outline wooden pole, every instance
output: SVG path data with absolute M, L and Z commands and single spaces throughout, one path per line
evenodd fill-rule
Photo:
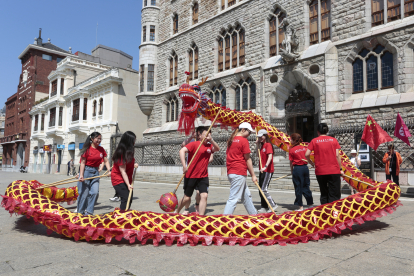
M 35 189 L 37 190 L 41 189 L 48 188 L 61 185 L 65 184 L 74 183 L 72 182 L 77 182 L 80 180 L 76 179 L 76 180 L 68 181 L 55 184 L 46 186 L 45 188 L 45 185 L 44 185 L 37 188 Z M 84 179 L 84 181 L 87 180 L 95 179 L 96 178 L 100 178 L 106 176 L 106 175 L 110 170 L 110 169 L 106 171 L 103 175 L 99 176 L 92 177 Z M 112 167 L 111 168 L 112 170 Z
M 362 140 L 361 138 L 357 152 L 356 158 L 358 159 L 359 152 L 362 144 Z
M 206 135 L 201 142 L 192 158 L 189 163 L 188 162 L 187 169 L 188 169 L 192 163 L 192 162 L 197 154 L 201 146 L 204 142 L 204 141 L 210 132 L 220 113 L 221 113 L 221 109 L 220 109 L 217 114 L 215 118 L 211 124 L 208 130 Z M 176 187 L 173 192 L 175 194 L 182 181 L 185 176 L 185 173 L 184 173 Z
M 130 189 L 132 190 L 129 191 L 128 201 L 127 202 L 126 210 L 128 210 L 130 206 L 130 202 L 132 194 L 133 189 Z M 135 180 L 135 176 L 137 168 L 134 168 L 134 172 L 133 174 L 132 181 L 131 185 L 132 187 L 133 188 L 134 180 Z
M 260 153 L 260 148 L 259 144 L 257 144 L 258 148 L 258 152 L 259 164 L 259 174 L 261 169 L 262 169 L 262 165 Z M 256 131 L 256 135 L 257 138 L 256 143 L 259 139 L 259 137 L 257 135 L 258 135 L 258 131 Z
M 72 179 L 76 178 L 76 175 L 75 177 L 71 177 L 71 178 L 58 181 L 48 184 L 45 184 L 40 187 L 52 185 L 58 183 L 71 180 Z
M 346 175 L 342 175 L 342 177 L 346 177 L 361 183 L 368 185 L 372 187 L 376 187 L 376 186 L 366 182 L 362 181 Z
M 259 190 L 261 194 L 267 203 L 269 207 L 272 211 L 274 214 L 275 212 L 273 208 L 270 204 L 267 198 L 264 194 L 257 181 L 255 183 Z

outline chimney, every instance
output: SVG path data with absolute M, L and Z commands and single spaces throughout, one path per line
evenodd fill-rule
M 37 44 L 38 46 L 42 46 L 42 40 L 41 36 L 42 28 L 39 28 L 39 37 L 37 39 Z

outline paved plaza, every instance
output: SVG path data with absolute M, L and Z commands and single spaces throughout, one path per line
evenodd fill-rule
M 101 241 L 88 242 L 69 239 L 54 233 L 48 236 L 43 225 L 35 225 L 33 220 L 22 216 L 11 216 L 2 207 L 0 211 L 0 274 L 9 275 L 233 275 L 402 275 L 414 275 L 414 215 L 412 211 L 414 204 L 414 198 L 401 198 L 403 205 L 395 213 L 371 222 L 353 226 L 353 230 L 345 230 L 342 235 L 338 235 L 318 241 L 304 244 L 281 246 L 232 246 L 192 246 L 188 244 L 182 247 L 168 247 L 163 243 L 156 248 L 150 242 L 146 245 L 142 245 L 138 242 L 131 245 L 125 240 L 108 244 Z M 142 210 L 161 211 L 156 201 L 162 194 L 174 190 L 174 184 L 159 184 L 136 182 L 133 209 Z M 0 194 L 3 194 L 11 181 L 19 179 L 31 180 L 36 179 L 44 183 L 49 183 L 65 178 L 65 176 L 0 172 Z M 207 214 L 218 214 L 222 212 L 229 193 L 229 187 L 210 186 Z M 107 200 L 115 194 L 109 179 L 101 180 L 99 200 L 95 213 L 107 213 L 120 205 L 113 203 Z M 270 190 L 271 195 L 279 205 L 278 213 L 293 209 L 294 192 L 289 191 Z M 261 207 L 258 193 L 255 189 L 252 193 L 256 207 Z M 234 214 L 246 214 L 243 204 L 239 204 Z M 68 206 L 66 203 L 62 205 L 73 211 L 76 205 Z M 319 202 L 319 195 L 314 193 L 315 202 Z M 182 197 L 182 186 L 177 195 Z

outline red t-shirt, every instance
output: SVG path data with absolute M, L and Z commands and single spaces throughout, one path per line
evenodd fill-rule
M 202 144 L 197 154 L 194 159 L 190 165 L 186 174 L 186 178 L 201 178 L 208 177 L 208 165 L 210 157 L 212 153 L 212 145 L 208 144 L 206 145 Z M 188 150 L 188 163 L 192 160 L 194 154 L 202 141 L 195 141 L 190 143 L 185 146 Z
M 293 162 L 291 163 L 294 165 L 306 165 L 307 163 L 308 162 L 302 160 L 306 160 L 305 154 L 307 150 L 307 148 L 303 146 L 299 145 L 291 148 L 290 147 L 289 154 L 289 160 Z
M 271 143 L 264 143 L 261 148 L 260 151 L 261 164 L 263 168 L 266 165 L 269 153 L 270 154 L 272 154 L 272 157 L 274 152 Z M 265 172 L 272 173 L 274 172 L 273 157 L 268 167 L 266 168 Z
M 99 146 L 96 149 L 91 146 L 88 150 L 86 150 L 84 154 L 82 154 L 81 158 L 86 158 L 86 166 L 93 167 L 99 167 L 100 164 L 104 161 L 104 157 L 108 156 L 107 155 L 103 147 Z
M 340 149 L 340 146 L 338 142 L 335 138 L 328 136 L 322 136 L 315 138 L 309 143 L 308 148 L 309 150 L 314 151 L 315 171 L 315 175 L 321 175 L 340 174 L 340 168 L 336 156 L 336 149 Z
M 119 162 L 115 163 L 111 172 L 111 181 L 113 186 L 115 186 L 125 182 L 120 171 L 119 165 L 120 166 L 124 165 L 123 164 L 122 160 Z M 132 175 L 133 175 L 135 159 L 133 158 L 134 159 L 130 162 L 126 164 L 126 173 L 128 177 L 130 185 L 132 181 Z
M 251 153 L 249 143 L 247 139 L 241 136 L 236 136 L 233 140 L 232 145 L 228 148 L 226 152 L 227 156 L 226 160 L 227 170 L 227 174 L 235 174 L 240 175 L 247 176 L 247 164 L 243 154 Z

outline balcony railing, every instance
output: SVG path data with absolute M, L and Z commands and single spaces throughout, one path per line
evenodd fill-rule
M 104 113 L 101 111 L 100 110 L 98 114 L 101 115 Z
M 72 115 L 72 121 L 78 121 L 79 119 L 79 114 L 76 114 Z

